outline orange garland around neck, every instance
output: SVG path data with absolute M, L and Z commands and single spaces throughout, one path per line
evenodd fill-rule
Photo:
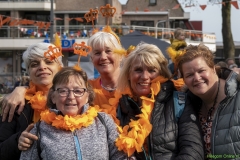
M 120 135 L 119 136 L 116 140 L 115 144 L 118 148 L 118 150 L 122 150 L 126 153 L 127 153 L 129 157 L 136 151 L 139 152 L 143 152 L 142 147 L 144 143 L 146 138 L 150 133 L 152 129 L 152 124 L 150 123 L 150 119 L 151 113 L 153 109 L 155 100 L 155 96 L 159 93 L 161 87 L 160 84 L 165 82 L 169 79 L 160 76 L 158 77 L 152 81 L 151 86 L 151 97 L 149 98 L 144 96 L 140 97 L 142 101 L 141 111 L 142 113 L 138 115 L 135 116 L 139 118 L 138 120 L 131 120 L 131 122 L 127 125 L 123 127 L 119 127 L 120 123 L 116 116 L 116 111 L 118 106 L 119 100 L 122 96 L 122 95 L 127 94 L 131 97 L 132 97 L 132 95 L 130 89 L 128 89 L 123 93 L 121 93 L 117 90 L 115 93 L 114 98 L 110 98 L 109 100 L 109 104 L 106 104 L 102 105 L 102 110 L 100 111 L 103 111 L 111 115 L 115 121 L 116 125 L 117 124 Z
M 30 86 L 29 90 L 28 88 L 25 94 L 25 99 L 30 101 L 27 103 L 30 103 L 32 108 L 34 109 L 34 111 L 40 112 L 44 110 L 45 110 L 46 104 L 47 99 L 45 94 L 49 91 L 48 90 L 42 91 L 37 91 L 36 89 L 36 85 L 34 85 L 31 81 L 29 85 Z
M 80 115 L 74 116 L 75 117 L 66 115 L 64 116 L 60 115 L 56 115 L 54 112 L 50 112 L 48 109 L 42 112 L 41 113 L 41 120 L 45 121 L 46 123 L 51 125 L 57 128 L 57 129 L 61 129 L 74 132 L 76 129 L 80 129 L 83 127 L 87 127 L 92 124 L 99 111 L 99 107 L 97 106 L 93 106 L 95 107 L 89 107 L 89 109 L 84 113 Z

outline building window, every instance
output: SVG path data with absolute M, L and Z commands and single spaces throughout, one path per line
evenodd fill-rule
M 131 25 L 142 26 L 154 27 L 154 21 L 131 21 Z
M 152 6 L 157 4 L 157 0 L 149 0 L 149 5 L 151 5 Z
M 56 25 L 62 25 L 60 26 L 64 25 L 64 14 L 57 14 L 55 15 Z

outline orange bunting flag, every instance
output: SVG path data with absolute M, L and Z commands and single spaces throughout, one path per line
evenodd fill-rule
M 8 17 L 3 20 L 3 16 L 1 16 L 0 19 L 0 29 L 2 26 L 3 25 L 6 23 L 10 22 L 11 21 L 11 17 Z
M 80 22 L 83 22 L 83 19 L 78 17 L 74 18 L 74 19 Z
M 54 20 L 64 20 L 62 18 L 56 17 L 55 16 Z
M 236 1 L 231 1 L 230 3 L 237 9 L 239 9 L 238 2 Z
M 138 11 L 138 7 L 136 7 L 136 13 Z
M 180 6 L 180 4 L 176 4 L 172 9 L 178 9 Z
M 47 31 L 50 26 L 50 22 L 47 22 L 45 26 L 45 31 Z
M 74 18 L 66 18 L 66 20 L 70 21 Z
M 125 11 L 124 9 L 121 13 L 122 16 L 125 12 Z
M 205 10 L 205 9 L 207 5 L 200 5 L 201 9 L 204 10 Z
M 160 11 L 164 11 L 165 9 L 165 7 L 164 7 L 160 9 Z
M 14 19 L 16 20 L 12 20 L 9 24 L 10 27 L 14 26 L 18 24 L 18 20 Z
M 144 9 L 144 12 L 149 12 L 149 9 Z

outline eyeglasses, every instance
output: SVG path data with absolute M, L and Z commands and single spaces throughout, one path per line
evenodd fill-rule
M 69 96 L 70 91 L 72 91 L 75 97 L 82 97 L 87 90 L 86 88 L 80 88 L 71 90 L 66 88 L 59 88 L 54 91 L 58 91 L 58 93 L 61 97 L 65 97 Z

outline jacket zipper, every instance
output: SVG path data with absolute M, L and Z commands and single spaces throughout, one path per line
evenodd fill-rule
M 77 160 L 82 160 L 80 147 L 80 143 L 76 133 L 76 131 L 73 132 L 74 139 L 76 150 L 77 156 Z
M 220 112 L 224 107 L 226 107 L 231 100 L 233 98 L 228 99 L 230 98 L 228 98 L 226 103 L 223 103 L 221 106 L 221 101 L 219 105 L 220 105 L 218 108 L 216 113 L 214 117 L 215 125 L 213 126 L 212 127 L 213 130 L 214 128 L 213 133 L 211 136 L 211 151 L 214 156 L 214 151 L 215 153 L 214 149 L 215 143 L 214 137 L 215 139 L 215 133 L 218 122 L 217 120 Z M 234 93 L 233 97 L 235 95 Z
M 150 159 L 148 160 L 152 160 L 151 157 L 151 152 L 150 154 L 151 149 L 150 148 L 148 149 L 149 153 L 145 155 L 148 156 L 144 158 L 146 158 L 146 160 Z M 149 147 L 151 144 L 151 148 L 152 147 L 151 143 L 150 142 L 150 138 L 151 132 L 147 138 L 148 142 L 146 143 L 149 143 L 150 145 L 146 145 Z M 137 105 L 140 111 L 141 111 L 138 104 L 130 98 L 128 96 L 128 99 L 132 101 L 132 102 L 136 104 L 136 107 Z M 151 122 L 152 120 L 150 120 L 150 124 Z M 152 115 L 151 118 L 152 119 Z M 143 152 L 145 152 L 144 150 Z M 142 147 L 143 147 L 143 146 L 142 145 Z

